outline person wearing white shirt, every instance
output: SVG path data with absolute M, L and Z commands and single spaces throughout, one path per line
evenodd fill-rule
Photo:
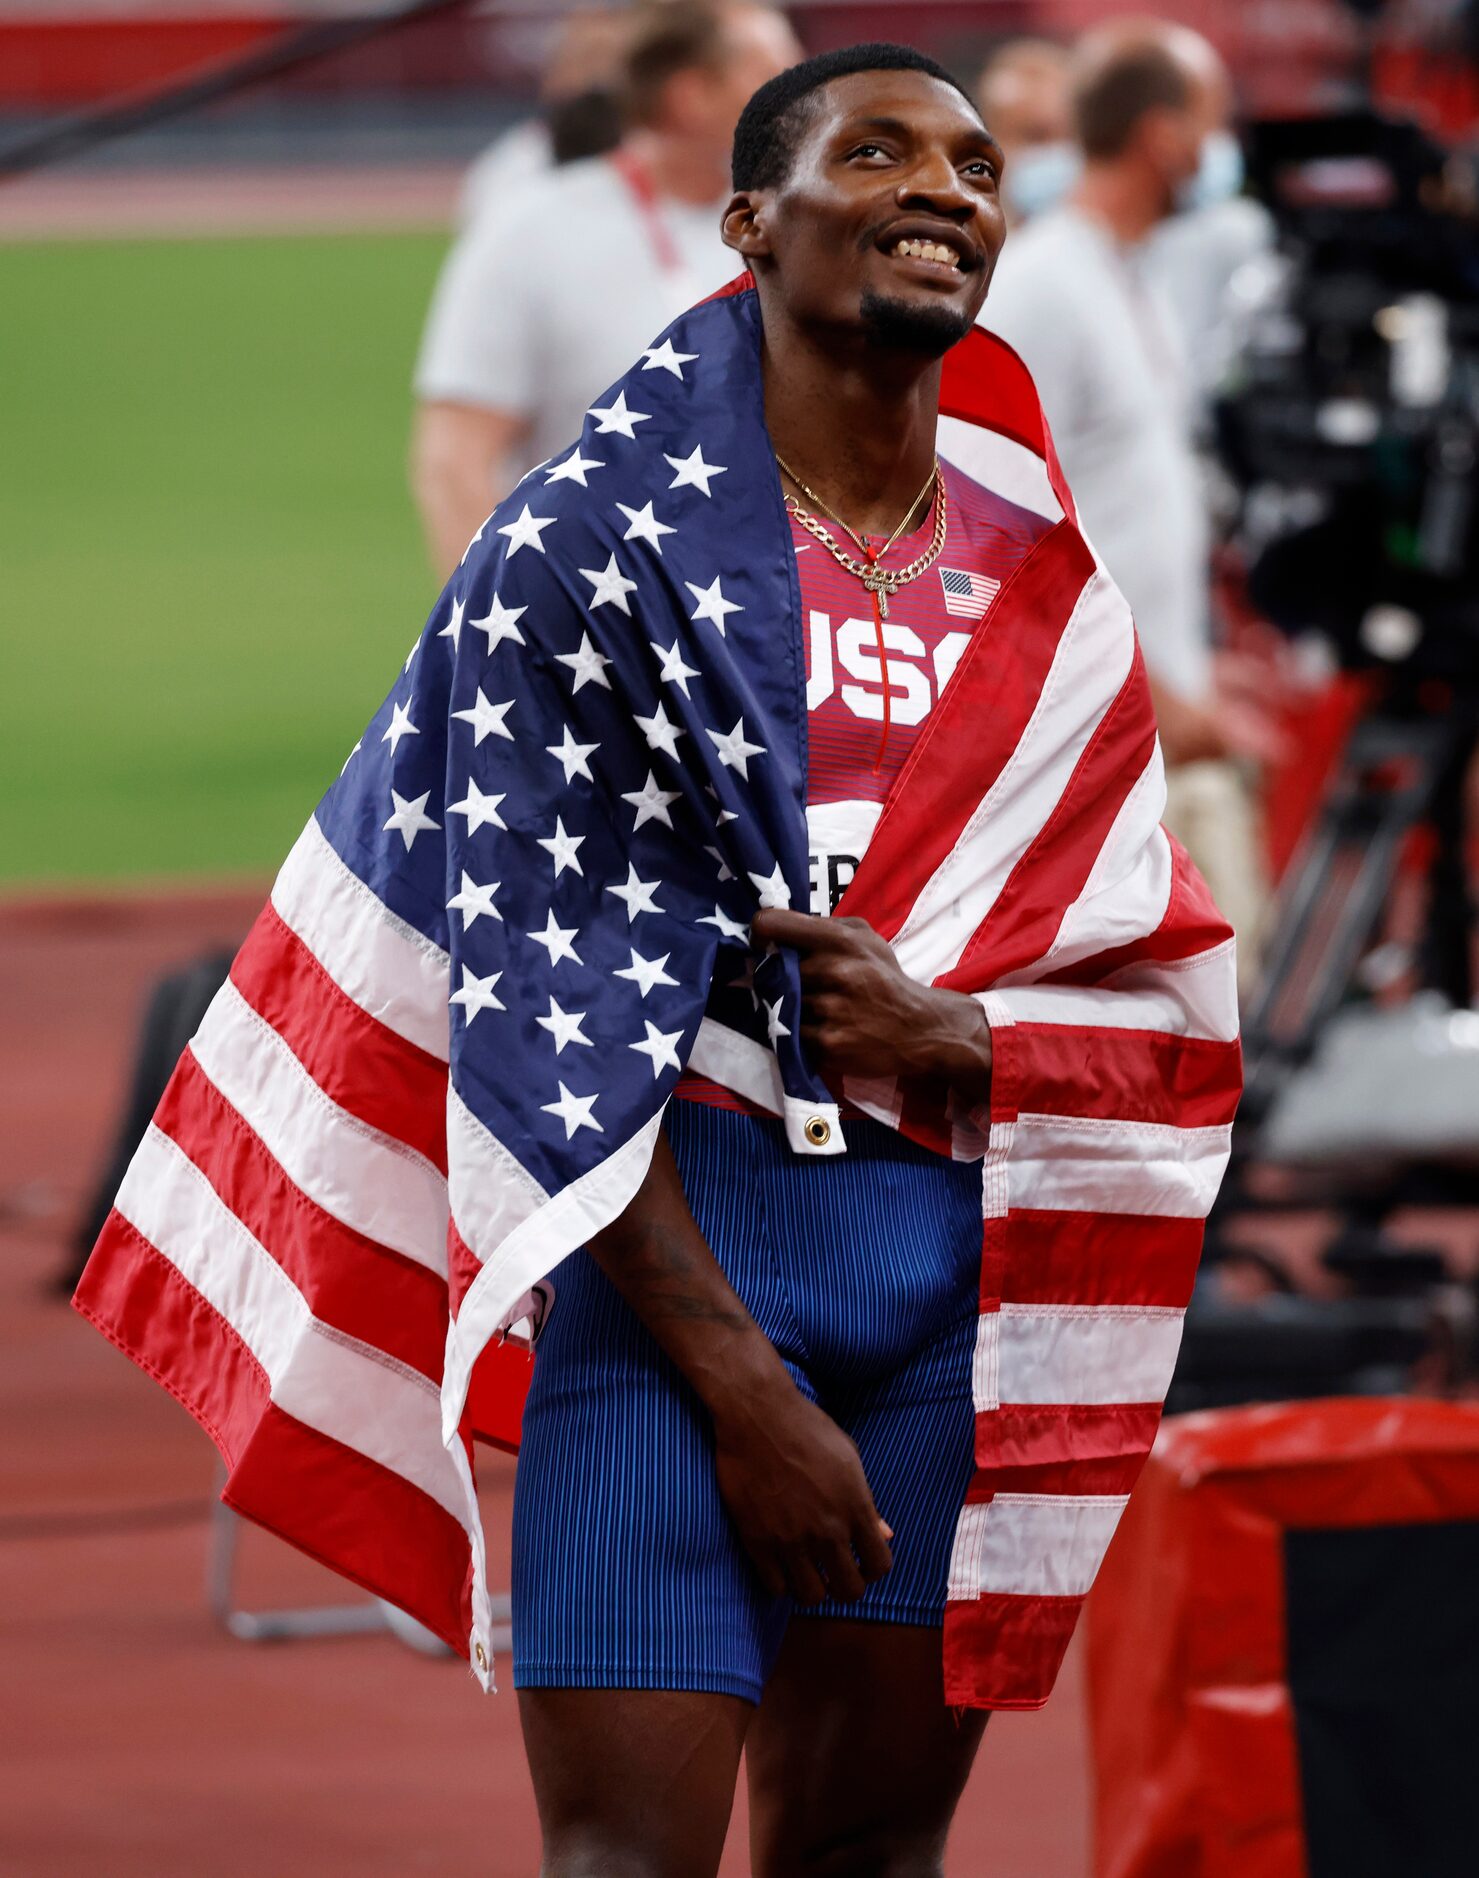
M 1197 395 L 1182 321 L 1148 262 L 1147 238 L 1193 196 L 1209 140 L 1225 126 L 1229 96 L 1226 74 L 1210 44 L 1190 30 L 1156 21 L 1106 27 L 1085 37 L 1076 50 L 1072 102 L 1084 169 L 1066 200 L 1016 230 L 1006 244 L 980 321 L 1018 349 L 1033 373 L 1084 531 L 1132 606 L 1150 677 L 1168 772 L 1167 825 L 1184 840 L 1251 957 L 1264 899 L 1252 811 L 1237 763 L 1269 760 L 1281 742 L 1247 662 L 1213 654 L 1210 608 L 1209 525 L 1193 439 Z
M 670 0 L 641 10 L 627 43 L 622 76 L 628 130 L 611 156 L 569 164 L 527 181 L 500 209 L 480 215 L 452 248 L 434 295 L 414 379 L 418 402 L 412 447 L 412 482 L 433 563 L 442 576 L 451 570 L 490 508 L 520 474 L 575 438 L 592 401 L 681 310 L 721 286 L 736 270 L 719 234 L 732 132 L 743 104 L 758 86 L 799 57 L 799 48 L 783 15 L 752 0 Z

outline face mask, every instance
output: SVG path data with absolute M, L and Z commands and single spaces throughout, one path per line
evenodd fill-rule
M 1198 170 L 1179 187 L 1176 197 L 1176 210 L 1184 212 L 1209 208 L 1236 196 L 1243 186 L 1244 168 L 1241 145 L 1231 132 L 1220 130 L 1208 134 L 1201 143 Z
M 1027 219 L 1054 206 L 1066 196 L 1077 181 L 1081 166 L 1081 158 L 1075 146 L 1065 141 L 1040 144 L 1022 149 L 1011 156 L 1004 171 L 1002 189 L 1007 207 L 1018 218 Z

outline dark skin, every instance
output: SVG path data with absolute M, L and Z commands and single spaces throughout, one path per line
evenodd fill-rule
M 719 1863 L 742 1748 L 750 1771 L 752 1868 L 759 1878 L 916 1878 L 939 1872 L 945 1835 L 987 1718 L 978 1711 L 957 1718 L 942 1705 L 938 1629 L 834 1621 L 791 1624 L 759 1710 L 737 1698 L 693 1691 L 521 1690 L 520 1712 L 544 1837 L 545 1878 L 709 1878 Z M 765 414 L 776 449 L 855 530 L 887 536 L 912 504 L 933 463 L 942 352 L 975 321 L 1005 232 L 997 192 L 1002 155 L 967 100 L 925 73 L 880 71 L 835 80 L 818 91 L 790 173 L 776 186 L 736 194 L 724 218 L 724 237 L 755 273 L 762 305 Z M 890 1529 L 877 1512 L 854 1443 L 823 1410 L 805 1398 L 725 1277 L 692 1218 L 667 1141 L 661 1138 L 646 1179 L 624 1214 L 590 1243 L 593 1256 L 691 1386 L 712 1424 L 719 1492 L 763 1585 L 808 1606 L 828 1595 L 850 1601 L 891 1568 Z M 848 1073 L 929 1080 L 972 1108 L 990 1095 L 991 1035 L 976 1001 L 911 981 L 866 922 L 767 909 L 752 923 L 754 941 L 794 947 L 801 960 L 804 1043 L 832 1088 Z M 955 261 L 898 255 L 904 238 L 952 248 Z

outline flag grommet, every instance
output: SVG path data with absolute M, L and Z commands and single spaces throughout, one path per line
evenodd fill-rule
M 821 1116 L 812 1116 L 804 1123 L 804 1133 L 808 1141 L 818 1147 L 826 1145 L 830 1139 L 831 1129 L 829 1121 Z
M 474 1655 L 477 1666 L 481 1671 L 486 1671 L 488 1667 L 488 1655 L 482 1640 L 477 1640 L 474 1646 Z

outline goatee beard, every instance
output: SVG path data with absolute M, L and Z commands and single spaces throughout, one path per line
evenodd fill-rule
M 921 303 L 890 297 L 866 288 L 859 303 L 862 320 L 873 343 L 928 360 L 938 359 L 968 334 L 974 322 L 957 308 L 941 304 Z

